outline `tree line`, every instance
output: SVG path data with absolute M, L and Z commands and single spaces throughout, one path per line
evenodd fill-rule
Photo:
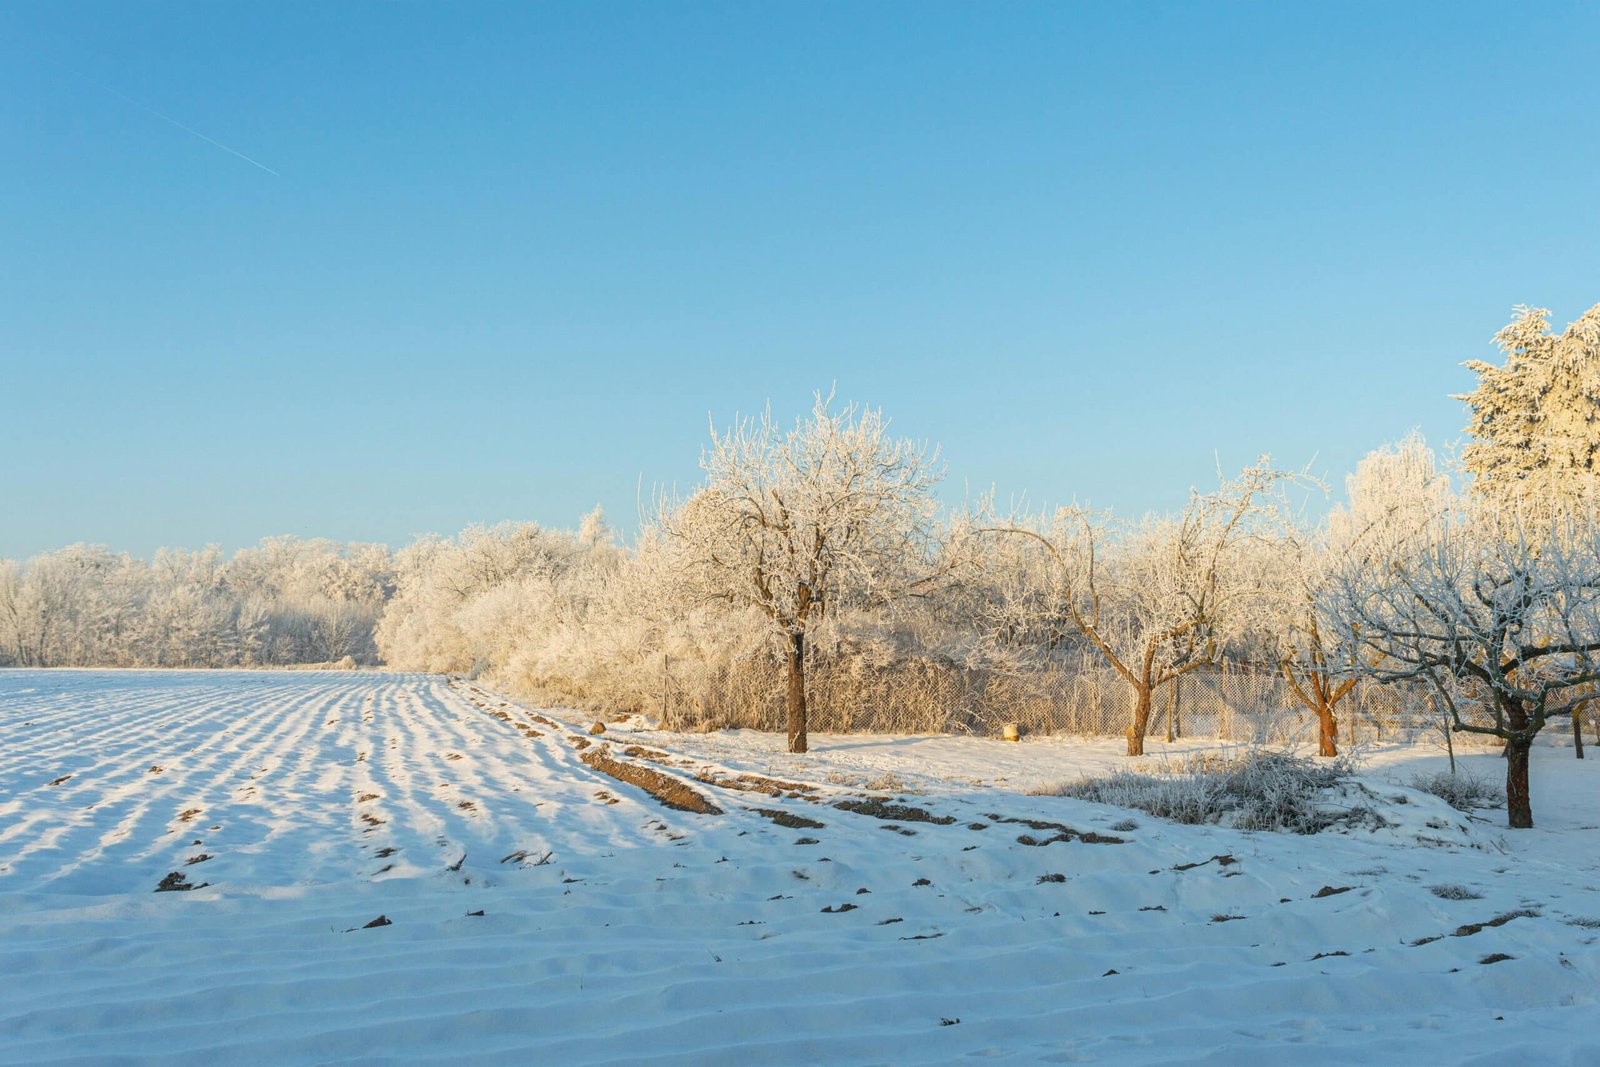
M 1532 826 L 1527 749 L 1546 723 L 1578 715 L 1600 680 L 1600 547 L 1594 491 L 1600 445 L 1600 305 L 1557 334 L 1542 309 L 1521 309 L 1497 337 L 1505 363 L 1474 362 L 1467 445 L 1453 479 L 1417 434 L 1375 450 L 1345 480 L 1343 499 L 1328 512 L 1304 506 L 1316 480 L 1264 458 L 1192 495 L 1178 513 L 1127 518 L 1077 504 L 1038 514 L 1004 510 L 987 498 L 942 510 L 935 495 L 942 471 L 936 448 L 895 437 L 883 413 L 819 395 L 808 415 L 785 427 L 766 414 L 714 431 L 702 454 L 703 481 L 689 493 L 656 498 L 631 546 L 622 544 L 597 510 L 570 532 L 528 523 L 469 528 L 454 538 L 428 537 L 402 549 L 276 538 L 224 561 L 216 551 L 160 553 L 147 563 L 81 545 L 0 569 L 0 657 L 18 666 L 74 664 L 217 666 L 380 660 L 398 668 L 483 674 L 542 699 L 616 712 L 653 709 L 664 663 L 694 664 L 711 687 L 753 682 L 783 692 L 783 721 L 742 724 L 785 729 L 791 751 L 804 752 L 815 676 L 866 682 L 909 669 L 1022 672 L 1070 660 L 1103 663 L 1127 687 L 1127 753 L 1140 756 L 1157 695 L 1186 673 L 1229 661 L 1271 666 L 1317 724 L 1321 754 L 1336 755 L 1341 705 L 1358 678 L 1427 683 L 1456 728 L 1506 742 L 1510 823 Z
M 0 560 L 0 665 L 31 667 L 82 666 L 139 667 L 252 667 L 347 662 L 351 665 L 377 662 L 374 629 L 395 586 L 390 552 L 385 546 L 280 537 L 268 539 L 227 559 L 216 547 L 193 551 L 161 549 L 148 561 L 93 545 L 77 544 L 25 561 Z

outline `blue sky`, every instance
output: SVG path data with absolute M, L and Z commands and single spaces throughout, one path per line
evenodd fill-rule
M 403 5 L 56 3 L 0 7 L 0 557 L 86 540 L 145 554 L 158 545 L 237 547 L 280 532 L 389 542 L 509 518 L 569 525 L 596 503 L 631 531 L 641 486 L 693 484 L 707 424 L 771 405 L 790 418 L 821 388 L 886 409 L 901 433 L 943 445 L 950 498 L 991 485 L 1041 504 L 1076 498 L 1130 512 L 1177 507 L 1189 488 L 1263 453 L 1340 478 L 1363 453 L 1418 426 L 1438 445 L 1459 436 L 1465 359 L 1493 357 L 1489 340 L 1517 302 L 1549 306 L 1561 325 L 1600 299 L 1600 86 L 1592 72 L 1600 9 L 1583 4 L 763 4 Z

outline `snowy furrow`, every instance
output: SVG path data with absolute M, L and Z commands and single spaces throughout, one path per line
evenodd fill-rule
M 579 722 L 552 728 L 539 712 L 439 677 L 352 673 L 0 672 L 0 725 L 20 740 L 0 757 L 0 1062 L 943 1062 L 976 1054 L 1027 1062 L 1469 1062 L 1499 1053 L 1553 1063 L 1593 1062 L 1600 1049 L 1584 1032 L 1600 962 L 1590 921 L 1600 916 L 1600 865 L 1588 767 L 1555 750 L 1539 753 L 1541 830 L 1511 836 L 1394 783 L 1436 757 L 1416 750 L 1374 754 L 1371 783 L 1400 828 L 1385 834 L 1300 837 L 1170 825 L 1116 808 L 1018 792 L 1010 783 L 1059 780 L 1115 761 L 1092 745 L 939 738 L 814 738 L 810 757 L 786 757 L 766 735 L 673 736 L 623 723 L 590 743 L 643 744 L 725 810 L 720 817 L 679 812 L 581 762 Z M 811 799 L 745 792 L 702 782 L 747 772 L 815 785 Z M 1030 818 L 1123 838 L 1125 843 L 1022 843 Z M 952 822 L 895 821 L 833 805 L 870 796 Z M 1421 848 L 1402 833 L 1428 821 L 1460 820 L 1457 845 Z M 205 889 L 154 893 L 172 871 Z M 823 825 L 786 827 L 756 808 Z M 1442 883 L 1468 890 L 1463 900 L 1433 894 Z

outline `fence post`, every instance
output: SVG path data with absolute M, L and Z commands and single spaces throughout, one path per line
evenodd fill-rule
M 1234 716 L 1228 692 L 1228 684 L 1229 674 L 1226 662 L 1223 662 L 1217 677 L 1217 689 L 1219 704 L 1219 733 L 1223 740 L 1234 740 Z
M 1357 744 L 1357 723 L 1368 702 L 1368 695 L 1364 686 L 1350 716 L 1349 733 L 1349 745 L 1354 748 Z

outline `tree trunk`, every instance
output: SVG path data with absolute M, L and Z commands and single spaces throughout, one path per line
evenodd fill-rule
M 804 671 L 804 632 L 795 632 L 791 636 L 787 657 L 787 687 L 786 698 L 788 749 L 791 753 L 807 753 L 807 713 Z
M 1584 745 L 1581 728 L 1581 714 L 1580 705 L 1574 707 L 1571 713 L 1573 738 L 1576 758 L 1580 760 L 1584 759 Z
M 1152 710 L 1152 694 L 1150 685 L 1146 683 L 1135 687 L 1136 699 L 1132 722 L 1127 731 L 1128 745 L 1127 752 L 1129 756 L 1144 756 L 1144 740 Z
M 1506 790 L 1509 828 L 1530 828 L 1534 826 L 1531 810 L 1531 801 L 1529 787 L 1529 761 L 1531 742 L 1524 738 L 1508 740 L 1505 753 L 1507 760 Z
M 1457 764 L 1454 752 L 1453 741 L 1453 730 L 1450 724 L 1446 722 L 1444 730 L 1444 735 L 1446 743 L 1449 766 L 1449 772 L 1453 778 L 1457 772 Z
M 1319 755 L 1323 757 L 1334 757 L 1338 756 L 1337 741 L 1337 720 L 1332 705 L 1324 700 L 1316 710 L 1319 728 Z

